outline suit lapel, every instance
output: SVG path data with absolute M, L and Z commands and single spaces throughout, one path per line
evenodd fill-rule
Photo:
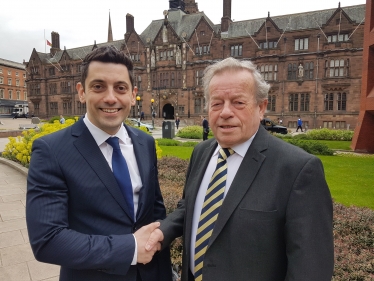
M 213 243 L 222 230 L 232 214 L 238 206 L 252 184 L 262 164 L 266 157 L 261 152 L 267 148 L 269 134 L 260 128 L 257 133 L 242 162 L 236 174 L 229 190 L 225 198 L 222 206 L 212 235 L 209 242 L 209 246 Z
M 189 193 L 185 195 L 187 209 L 192 211 L 186 212 L 186 223 L 185 221 L 186 229 L 186 233 L 191 234 L 191 230 L 193 217 L 193 212 L 197 195 L 203 178 L 210 160 L 216 147 L 218 142 L 214 141 L 202 152 L 201 157 L 197 157 L 197 159 L 193 162 L 192 166 L 192 170 L 190 172 L 188 180 L 188 186 L 185 191 Z M 191 245 L 191 235 L 185 235 L 184 238 L 186 241 L 186 245 Z M 190 256 L 190 247 L 188 246 L 186 250 L 188 256 Z
M 145 163 L 143 155 L 145 142 L 144 138 L 141 138 L 136 129 L 133 129 L 125 125 L 125 127 L 132 141 L 133 147 L 134 152 L 137 163 L 138 168 L 143 186 L 139 194 L 138 204 L 138 208 L 135 216 L 138 221 L 140 217 L 144 208 L 144 205 L 147 199 L 148 191 L 144 190 L 144 187 L 149 186 L 149 184 L 147 184 L 148 180 L 145 174 L 145 171 L 149 171 L 149 170 L 146 166 L 146 165 L 150 165 L 150 163 Z M 150 161 L 150 158 L 146 157 L 147 160 Z
M 121 207 L 126 213 L 130 217 L 131 217 L 128 211 L 128 207 L 121 192 L 119 187 L 113 174 L 106 160 L 97 144 L 88 129 L 84 123 L 82 118 L 72 127 L 72 135 L 78 138 L 74 142 L 75 146 L 84 159 L 86 160 L 88 164 L 97 175 L 108 190 Z

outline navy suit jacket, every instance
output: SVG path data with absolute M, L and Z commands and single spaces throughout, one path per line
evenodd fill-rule
M 318 158 L 269 134 L 261 125 L 239 168 L 223 203 L 204 258 L 203 275 L 204 281 L 317 281 L 331 281 L 334 265 L 332 219 L 332 202 L 321 162 Z M 164 234 L 164 245 L 168 245 L 174 238 L 183 234 L 182 281 L 194 281 L 190 270 L 191 242 L 191 233 L 194 208 L 197 194 L 208 164 L 217 145 L 215 138 L 196 145 L 190 161 L 182 200 L 178 204 L 178 208 L 162 222 L 160 228 Z
M 27 183 L 27 194 L 26 217 L 31 247 L 37 260 L 43 262 L 61 265 L 60 280 L 98 281 L 105 280 L 136 280 L 138 271 L 143 281 L 171 280 L 171 266 L 169 249 L 156 254 L 152 261 L 145 265 L 139 264 L 131 267 L 135 246 L 133 234 L 138 228 L 165 217 L 166 213 L 158 181 L 157 162 L 154 139 L 142 131 L 125 126 L 132 141 L 143 186 L 140 192 L 136 223 L 130 219 L 126 204 L 111 169 L 84 122 L 81 118 L 77 123 L 65 129 L 38 139 L 34 141 Z

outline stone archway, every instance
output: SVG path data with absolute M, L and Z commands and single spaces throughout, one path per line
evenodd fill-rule
M 162 117 L 165 119 L 174 119 L 174 108 L 170 103 L 163 105 L 162 115 L 163 113 Z

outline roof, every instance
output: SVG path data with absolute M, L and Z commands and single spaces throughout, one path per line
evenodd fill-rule
M 9 67 L 16 68 L 20 69 L 25 70 L 25 66 L 24 64 L 11 61 L 3 59 L 0 58 L 0 65 L 8 66 Z
M 316 29 L 327 23 L 330 18 L 336 12 L 338 8 L 337 8 L 301 13 L 271 17 L 270 18 L 283 32 L 287 27 L 287 31 L 294 31 L 308 29 Z M 252 36 L 258 31 L 261 26 L 267 20 L 265 18 L 256 19 L 234 22 L 229 25 L 229 31 L 221 37 L 230 38 L 248 36 L 248 32 Z M 365 18 L 365 4 L 352 6 L 342 7 L 342 9 L 350 18 L 350 19 L 358 24 Z
M 339 8 L 330 9 L 293 14 L 271 17 L 270 18 L 277 26 L 280 30 L 293 31 L 307 29 L 317 29 L 327 23 L 328 21 Z M 209 25 L 217 34 L 220 30 L 221 24 L 215 24 L 206 16 L 204 12 L 199 12 L 191 14 L 187 14 L 179 9 L 171 9 L 168 13 L 168 22 L 180 38 L 185 37 L 187 42 L 193 34 L 199 22 L 204 18 Z M 82 60 L 89 53 L 90 53 L 95 45 L 98 47 L 112 45 L 119 49 L 125 43 L 125 39 L 114 41 L 90 45 L 76 48 L 57 51 L 53 57 L 48 53 L 37 52 L 41 60 L 46 64 L 60 62 L 64 51 L 74 60 Z M 268 18 L 261 18 L 234 22 L 230 23 L 228 31 L 220 33 L 222 38 L 229 38 L 246 37 L 249 33 L 252 37 L 261 27 Z M 153 42 L 163 26 L 164 18 L 157 20 L 153 20 L 149 25 L 139 36 L 144 43 L 148 42 L 148 38 Z M 342 7 L 342 11 L 354 22 L 359 25 L 365 16 L 365 10 L 366 4 L 352 6 Z M 25 68 L 22 64 L 6 61 L 8 62 Z M 0 59 L 0 63 L 7 60 Z
M 192 36 L 198 23 L 199 23 L 202 18 L 204 18 L 214 31 L 218 32 L 220 25 L 216 25 L 206 16 L 204 12 L 199 12 L 191 14 L 187 14 L 182 11 L 178 9 L 169 10 L 168 17 L 168 22 L 180 38 L 184 36 L 181 35 L 185 32 L 186 34 L 185 38 Z M 152 42 L 156 37 L 162 27 L 164 22 L 164 18 L 159 20 L 153 20 L 151 23 L 140 35 L 143 41 L 146 42 L 147 38 L 151 39 Z
M 38 55 L 42 62 L 47 64 L 50 63 L 55 63 L 60 62 L 61 59 L 64 52 L 68 52 L 67 53 L 71 59 L 76 60 L 83 60 L 86 55 L 91 52 L 95 44 L 91 45 L 63 50 L 61 50 L 57 51 L 53 57 L 50 53 L 45 53 L 37 52 Z M 125 42 L 123 38 L 122 40 L 112 41 L 114 42 L 108 42 L 97 44 L 95 45 L 98 47 L 113 45 L 114 46 L 118 49 L 121 49 L 121 45 Z

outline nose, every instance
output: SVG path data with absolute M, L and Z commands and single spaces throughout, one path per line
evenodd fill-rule
M 232 116 L 233 113 L 231 109 L 231 103 L 229 102 L 225 102 L 222 108 L 220 115 L 220 117 L 226 119 Z
M 111 104 L 116 103 L 117 99 L 117 98 L 115 94 L 114 88 L 112 87 L 108 87 L 108 88 L 105 94 L 104 101 L 105 102 Z

